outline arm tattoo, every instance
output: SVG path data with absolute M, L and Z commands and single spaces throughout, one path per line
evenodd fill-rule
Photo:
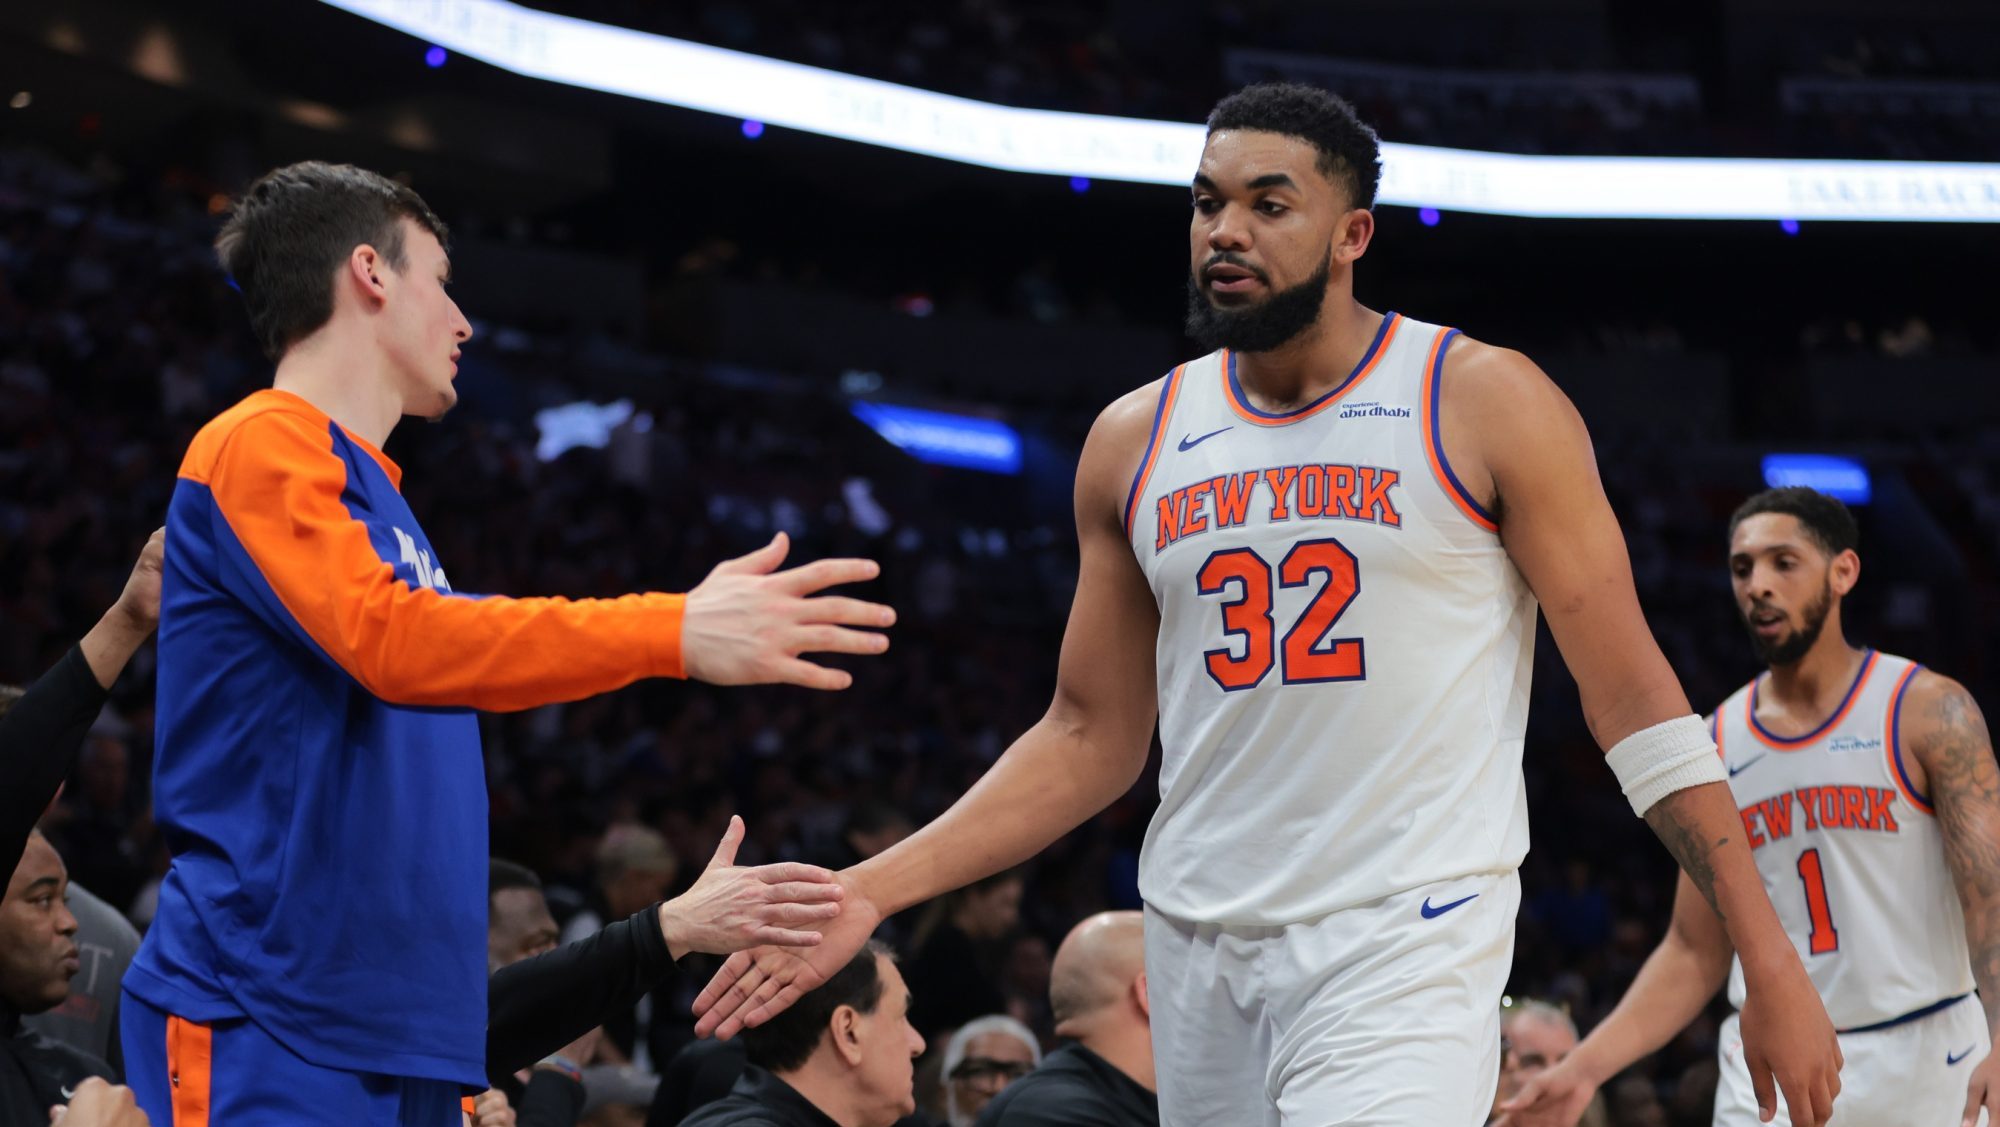
M 1691 881 L 1720 919 L 1726 919 L 1715 894 L 1715 874 L 1709 858 L 1711 851 L 1728 843 L 1727 835 L 1708 845 L 1692 826 L 1683 824 L 1677 809 L 1681 794 L 1670 795 L 1653 805 L 1645 814 L 1645 819 Z
M 1925 737 L 1914 749 L 1926 770 L 1948 861 L 1963 909 L 1974 974 L 1991 1024 L 2000 1016 L 2000 768 L 1996 766 L 1985 723 L 1976 703 L 1962 687 L 1949 682 L 1928 714 Z

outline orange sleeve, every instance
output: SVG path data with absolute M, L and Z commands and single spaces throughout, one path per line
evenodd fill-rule
M 222 528 L 216 531 L 235 539 L 297 627 L 369 692 L 388 703 L 508 711 L 573 700 L 619 688 L 644 677 L 684 677 L 680 640 L 685 596 L 655 593 L 603 599 L 464 597 L 411 586 L 377 553 L 367 526 L 353 516 L 342 499 L 348 473 L 324 424 L 287 411 L 251 415 L 229 431 L 208 460 L 207 482 Z

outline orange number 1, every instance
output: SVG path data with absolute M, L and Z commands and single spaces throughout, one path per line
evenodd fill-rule
M 1797 869 L 1804 888 L 1811 926 L 1809 941 L 1809 954 L 1818 955 L 1837 951 L 1839 944 L 1838 933 L 1832 919 L 1824 878 L 1823 868 L 1818 849 L 1806 849 L 1799 857 Z

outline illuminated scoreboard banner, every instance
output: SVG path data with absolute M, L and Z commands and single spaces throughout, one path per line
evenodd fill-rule
M 1184 186 L 1190 181 L 1204 137 L 1199 124 L 1013 108 L 528 9 L 504 0 L 322 0 L 331 5 L 439 46 L 525 76 L 986 167 L 1027 173 Z M 1528 156 L 1384 142 L 1383 203 L 1441 210 L 1552 218 L 1732 219 L 2000 222 L 2000 163 Z

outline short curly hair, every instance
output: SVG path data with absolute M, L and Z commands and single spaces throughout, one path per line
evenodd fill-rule
M 1344 185 L 1355 208 L 1373 208 L 1382 171 L 1379 140 L 1374 130 L 1361 120 L 1351 103 L 1323 89 L 1301 83 L 1273 82 L 1250 85 L 1225 97 L 1212 110 L 1206 123 L 1209 136 L 1221 130 L 1237 129 L 1273 132 L 1306 141 L 1318 151 L 1317 169 L 1328 178 Z
M 1743 521 L 1752 516 L 1766 513 L 1790 515 L 1796 518 L 1809 537 L 1830 557 L 1851 549 L 1858 549 L 1860 538 L 1857 522 L 1846 505 L 1834 497 L 1805 486 L 1787 486 L 1767 490 L 1750 497 L 1733 514 L 1728 528 L 1731 538 Z

